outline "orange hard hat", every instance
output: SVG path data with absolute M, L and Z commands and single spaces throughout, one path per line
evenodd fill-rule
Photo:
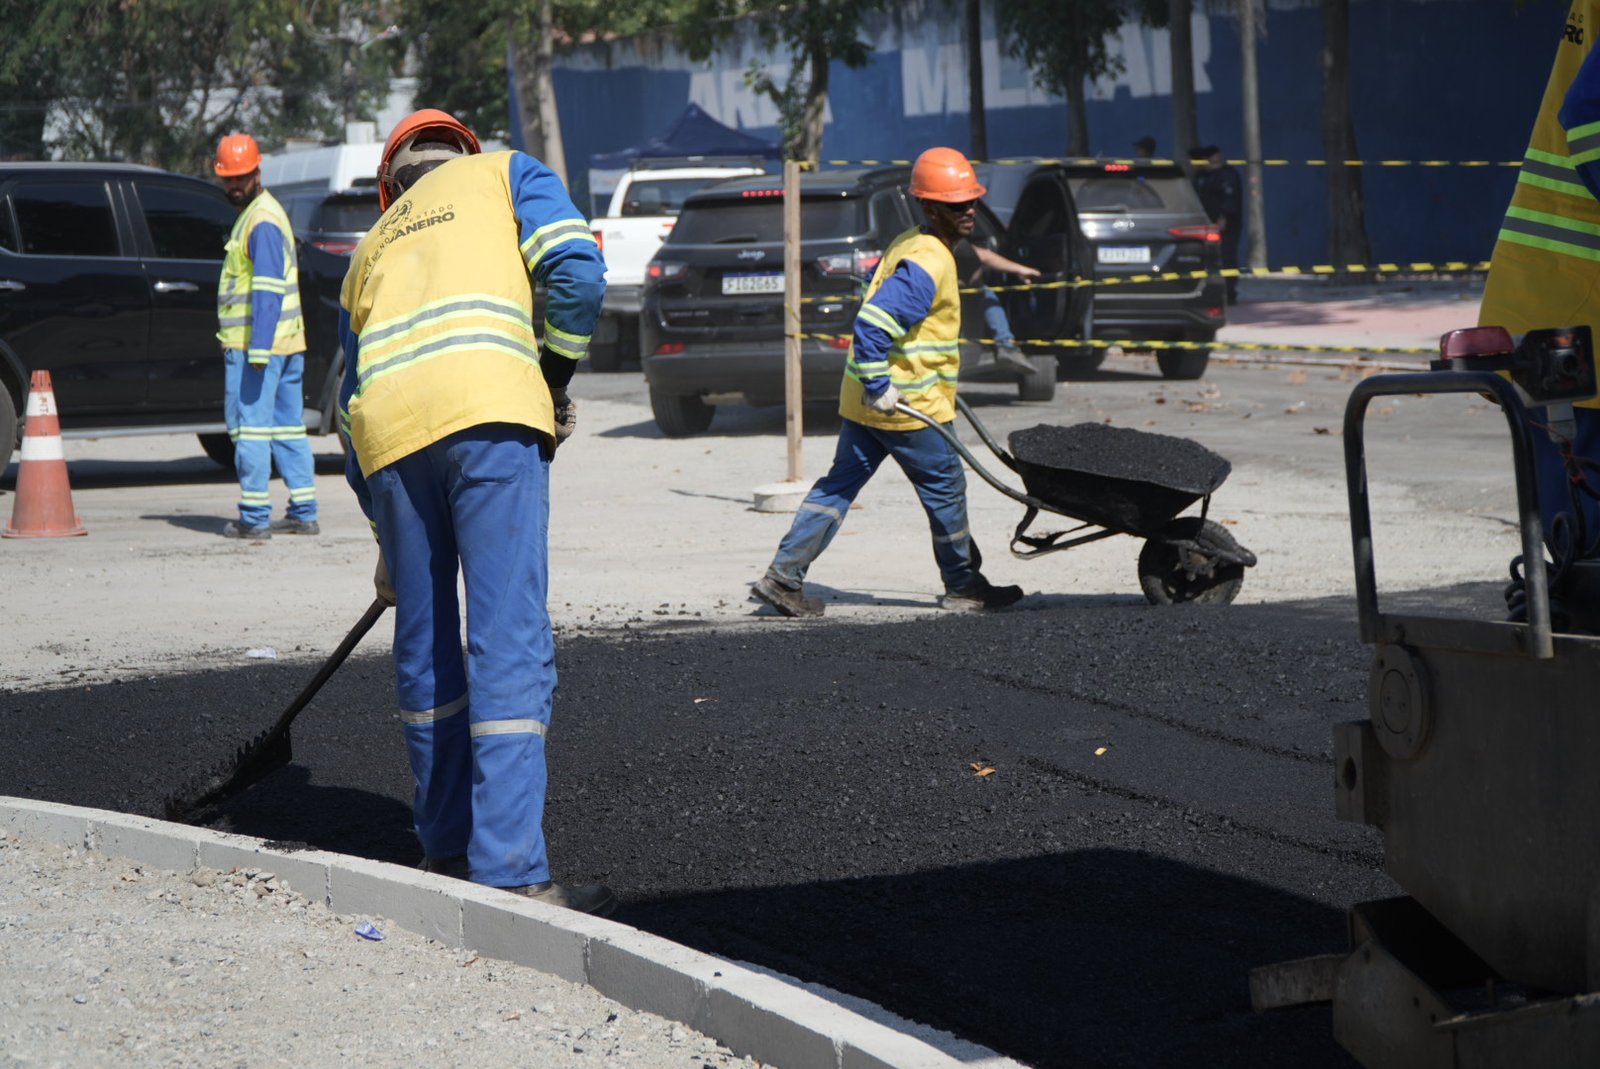
M 422 140 L 453 140 L 459 144 L 465 154 L 481 153 L 480 143 L 471 130 L 453 116 L 441 110 L 429 108 L 416 111 L 401 120 L 394 128 L 387 139 L 377 174 L 380 208 L 385 211 L 399 193 L 391 181 L 391 164 L 397 154 L 410 143 L 420 139 L 418 135 L 428 133 L 434 136 Z
M 217 176 L 230 177 L 246 175 L 258 169 L 261 162 L 261 153 L 256 142 L 249 134 L 233 133 L 222 138 L 218 146 L 214 167 Z
M 956 149 L 945 147 L 935 147 L 924 151 L 917 159 L 913 167 L 910 192 L 915 198 L 955 203 L 978 199 L 986 194 L 986 187 L 979 182 L 972 165 L 965 155 Z

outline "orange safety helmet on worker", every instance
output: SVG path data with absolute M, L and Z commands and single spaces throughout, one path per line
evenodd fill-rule
M 986 187 L 979 182 L 972 164 L 963 153 L 953 148 L 937 147 L 924 151 L 915 162 L 912 173 L 910 192 L 915 198 L 951 203 L 957 203 L 979 199 L 987 193 Z
M 401 120 L 387 138 L 377 174 L 380 208 L 386 211 L 402 191 L 393 178 L 401 167 L 437 159 L 441 161 L 460 154 L 475 155 L 481 153 L 481 145 L 474 133 L 452 115 L 441 110 L 428 108 L 416 111 Z M 413 146 L 421 142 L 450 139 L 460 146 L 461 152 L 414 150 Z
M 249 174 L 259 169 L 262 157 L 257 143 L 249 134 L 233 133 L 223 137 L 219 143 L 214 164 L 215 173 L 220 177 L 235 177 Z

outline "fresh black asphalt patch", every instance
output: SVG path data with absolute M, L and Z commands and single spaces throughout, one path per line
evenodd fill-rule
M 1359 644 L 1348 601 L 1158 609 L 1103 597 L 990 616 L 924 617 L 877 625 L 771 620 L 720 631 L 676 624 L 600 634 L 558 634 L 559 691 L 550 743 L 551 782 L 547 826 L 557 879 L 607 881 L 624 897 L 619 919 L 689 945 L 820 982 L 1040 1066 L 1354 1065 L 1334 1043 L 1326 1007 L 1252 1014 L 1246 973 L 1256 965 L 1343 948 L 1343 908 L 1397 891 L 1382 872 L 1379 836 L 1333 818 L 1331 726 L 1363 717 L 1370 652 Z M 157 816 L 163 799 L 267 727 L 315 670 L 315 662 L 260 662 L 225 669 L 75 685 L 0 695 L 10 734 L 0 758 L 0 793 Z M 294 725 L 295 762 L 232 803 L 218 828 L 408 865 L 418 859 L 409 819 L 410 788 L 387 658 L 358 650 Z M 328 636 L 307 636 L 306 655 L 332 647 L 342 627 L 330 622 Z

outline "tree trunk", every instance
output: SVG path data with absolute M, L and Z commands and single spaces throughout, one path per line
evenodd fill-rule
M 1247 166 L 1245 209 L 1248 222 L 1248 241 L 1247 264 L 1254 269 L 1269 266 L 1265 228 L 1264 197 L 1257 61 L 1257 21 L 1256 0 L 1239 0 L 1243 125 Z
M 986 108 L 984 96 L 984 80 L 981 0 L 966 0 L 967 73 L 969 90 L 970 156 L 975 159 L 983 160 L 989 157 L 986 124 Z
M 1343 161 L 1359 159 L 1350 105 L 1349 66 L 1349 0 L 1324 0 L 1324 45 L 1321 57 L 1323 82 L 1322 141 L 1327 164 L 1330 262 L 1337 269 L 1370 262 L 1371 254 L 1364 222 L 1364 197 L 1361 168 L 1345 166 Z
M 567 185 L 567 177 L 564 150 L 552 79 L 553 35 L 552 0 L 540 0 L 532 33 L 532 42 L 522 39 L 517 18 L 508 19 L 507 29 L 515 66 L 515 82 L 523 143 L 527 152 L 541 160 Z
M 799 133 L 799 139 L 788 158 L 810 161 L 814 165 L 820 160 L 823 140 L 823 131 L 829 83 L 830 56 L 823 41 L 813 40 L 808 47 L 810 75 Z
M 1087 88 L 1085 72 L 1088 66 L 1086 51 L 1081 26 L 1075 26 L 1073 38 L 1077 45 L 1077 52 L 1065 85 L 1068 110 L 1069 130 L 1066 151 L 1067 156 L 1085 157 L 1089 155 L 1088 117 L 1086 102 Z M 1075 22 L 1081 22 L 1081 16 L 1075 8 L 1068 16 Z
M 1174 144 L 1172 150 L 1172 158 L 1187 162 L 1190 149 L 1199 144 L 1194 69 L 1192 25 L 1193 0 L 1169 0 L 1169 21 Z M 1186 169 L 1191 169 L 1185 162 Z

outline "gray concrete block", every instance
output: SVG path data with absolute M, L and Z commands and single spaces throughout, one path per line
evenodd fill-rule
M 89 838 L 93 849 L 110 857 L 124 858 L 174 872 L 187 872 L 195 866 L 201 832 L 193 827 L 153 819 L 100 811 L 89 823 Z
M 385 918 L 407 929 L 450 946 L 461 946 L 463 939 L 461 899 L 446 882 L 400 866 L 354 858 L 346 858 L 328 869 L 328 904 L 335 912 Z
M 65 847 L 86 847 L 89 821 L 98 811 L 77 807 L 10 797 L 0 798 L 0 826 L 9 834 L 13 834 Z
M 960 1069 L 966 1063 L 915 1038 L 869 1022 L 863 1022 L 867 1028 L 854 1027 L 840 1038 L 840 1069 Z M 1005 1065 L 1017 1064 L 1006 1060 Z
M 617 931 L 588 941 L 589 984 L 602 994 L 630 1008 L 650 1012 L 706 1033 L 708 1010 L 707 991 L 725 965 L 717 959 L 645 933 L 616 924 Z
M 497 889 L 471 885 L 471 890 L 462 894 L 463 921 L 465 945 L 485 956 L 509 961 L 580 985 L 588 982 L 587 953 L 589 939 L 610 934 L 620 926 L 561 908 L 522 900 Z
M 721 965 L 722 978 L 714 978 L 708 990 L 708 1019 L 702 1030 L 739 1055 L 786 1067 L 811 1067 L 815 1069 L 835 1069 L 838 1064 L 837 1044 L 833 1033 L 847 1027 L 855 1018 L 825 1000 L 784 982 L 731 965 Z
M 316 903 L 326 903 L 328 896 L 328 874 L 330 866 L 345 863 L 345 857 L 320 851 L 274 851 L 265 849 L 260 840 L 221 833 L 201 836 L 198 846 L 198 865 L 225 873 L 235 868 L 269 871 L 286 883 L 290 889 Z

